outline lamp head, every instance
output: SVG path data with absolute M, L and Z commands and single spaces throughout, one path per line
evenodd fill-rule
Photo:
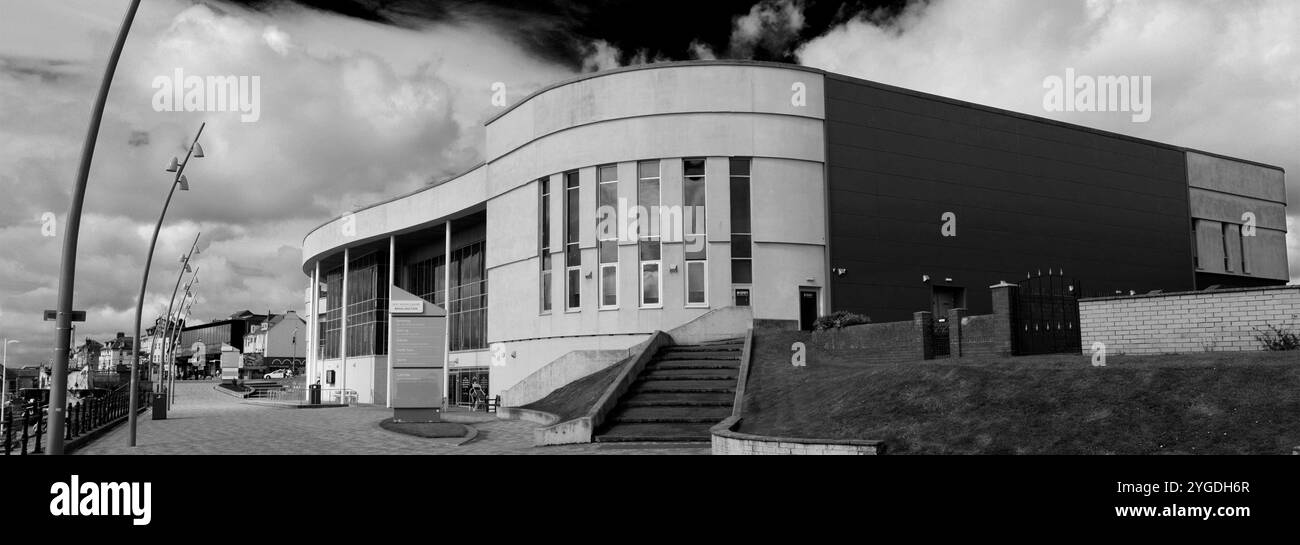
M 201 145 L 196 140 L 194 147 L 192 156 L 196 158 L 201 158 L 205 157 L 204 151 Z
M 188 191 L 189 188 L 186 176 L 182 174 L 179 178 L 178 181 L 181 191 Z
M 165 170 L 167 172 L 176 172 L 179 168 L 179 162 L 177 158 L 172 157 L 170 163 Z

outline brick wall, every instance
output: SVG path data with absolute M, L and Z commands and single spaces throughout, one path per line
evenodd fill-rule
M 930 352 L 930 330 L 926 327 L 931 313 L 921 312 L 911 321 L 893 322 L 850 326 L 842 328 L 808 333 L 807 343 L 809 348 L 828 353 L 849 355 L 865 363 L 887 363 L 928 359 Z
M 1083 299 L 1080 303 L 1080 321 L 1083 351 L 1089 352 L 1093 342 L 1105 343 L 1107 354 L 1147 354 L 1216 351 L 1251 351 L 1265 348 L 1255 337 L 1271 324 L 1293 330 L 1300 329 L 1300 285 L 1261 288 L 1251 288 Z
M 964 308 L 950 309 L 948 315 L 949 337 L 949 353 L 951 358 L 991 356 L 1003 357 L 1012 355 L 1011 291 L 1018 288 L 1006 282 L 990 287 L 993 305 L 993 314 L 969 316 Z

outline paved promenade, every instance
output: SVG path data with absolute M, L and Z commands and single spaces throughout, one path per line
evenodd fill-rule
M 456 454 L 537 454 L 546 455 L 591 454 L 709 454 L 708 446 L 659 446 L 642 444 L 630 446 L 588 444 L 547 447 L 532 447 L 533 423 L 500 420 L 472 425 L 479 431 L 476 439 L 462 446 L 456 446 L 446 439 L 426 439 L 390 432 L 379 427 L 379 421 L 391 417 L 391 410 L 382 407 L 356 406 L 343 408 L 293 409 L 252 404 L 213 390 L 215 382 L 177 382 L 176 401 L 166 420 L 152 421 L 147 411 L 138 420 L 137 447 L 127 447 L 128 426 L 124 423 L 74 454 L 293 454 L 412 454 L 433 455 Z

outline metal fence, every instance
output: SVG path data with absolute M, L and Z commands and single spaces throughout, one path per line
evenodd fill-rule
M 0 417 L 0 423 L 3 427 L 3 455 L 39 454 L 44 452 L 44 445 L 48 443 L 48 404 L 32 402 L 18 407 L 8 406 Z M 82 399 L 67 405 L 64 440 L 70 441 L 119 422 L 126 417 L 129 411 L 129 387 L 121 387 L 102 397 Z M 148 408 L 148 388 L 140 388 L 137 392 L 140 409 Z

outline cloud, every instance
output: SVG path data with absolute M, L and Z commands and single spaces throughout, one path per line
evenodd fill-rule
M 728 54 L 728 58 L 753 58 L 758 51 L 763 51 L 775 57 L 783 57 L 788 53 L 791 46 L 798 40 L 800 31 L 805 27 L 802 1 L 790 0 L 763 0 L 753 6 L 747 14 L 734 19 Z
M 938 0 L 914 3 L 892 18 L 878 12 L 861 14 L 797 48 L 799 63 L 879 82 L 1135 136 L 1281 166 L 1288 171 L 1287 190 L 1291 221 L 1298 217 L 1296 204 L 1300 202 L 1300 78 L 1300 3 L 1276 0 L 1224 4 L 1171 1 L 1131 2 L 1103 0 L 1047 2 L 1020 0 L 984 3 Z M 1133 123 L 1129 112 L 1050 112 L 1043 109 L 1044 77 L 1063 76 L 1068 67 L 1078 74 L 1152 76 L 1152 117 L 1147 123 Z M 1291 277 L 1300 277 L 1300 255 L 1291 232 Z
M 571 69 L 538 59 L 473 18 L 412 30 L 383 27 L 304 9 L 285 8 L 270 14 L 177 1 L 155 3 L 139 14 L 118 68 L 96 147 L 80 236 L 75 305 L 90 314 L 75 336 L 101 338 L 131 329 L 146 247 L 172 177 L 162 169 L 172 156 L 182 156 L 202 121 L 207 123 L 201 139 L 208 157 L 192 160 L 186 170 L 191 190 L 175 194 L 160 234 L 145 302 L 145 323 L 164 310 L 176 279 L 177 260 L 200 230 L 202 253 L 195 259 L 201 286 L 193 316 L 211 320 L 245 308 L 260 312 L 302 308 L 306 281 L 300 270 L 302 236 L 327 219 L 462 170 L 482 159 L 482 121 L 500 110 L 490 103 L 493 82 L 505 82 L 510 101 L 572 73 Z M 25 342 L 10 348 L 11 364 L 34 364 L 50 357 L 54 328 L 40 319 L 41 310 L 54 307 L 65 214 L 90 107 L 122 7 L 92 1 L 84 6 L 97 16 L 69 19 L 58 4 L 23 5 L 28 25 L 77 24 L 57 46 L 57 57 L 43 58 L 0 38 L 0 180 L 0 304 L 0 330 Z M 241 123 L 238 112 L 158 112 L 152 108 L 153 80 L 179 70 L 195 76 L 259 76 L 262 117 L 255 123 Z M 57 237 L 42 236 L 42 214 L 55 215 Z

